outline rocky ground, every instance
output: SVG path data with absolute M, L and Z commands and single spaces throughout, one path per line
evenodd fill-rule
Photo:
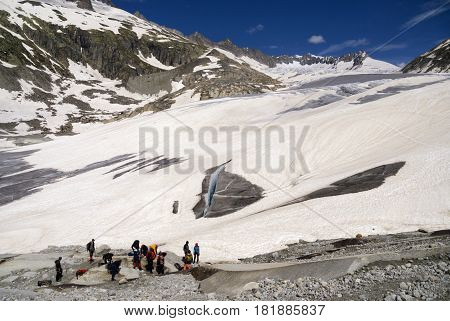
M 300 278 L 295 282 L 267 279 L 260 282 L 245 285 L 249 290 L 244 292 L 235 299 L 242 300 L 387 300 L 391 301 L 432 300 L 450 300 L 450 277 L 449 273 L 450 265 L 450 258 L 448 254 L 403 262 L 392 262 L 384 266 L 374 265 L 366 267 L 352 274 L 326 282 L 318 279 L 306 278 Z
M 450 253 L 446 250 L 450 244 L 450 237 L 447 232 L 429 233 L 423 232 L 404 233 L 393 235 L 368 237 L 360 239 L 346 239 L 293 244 L 284 250 L 241 260 L 247 263 L 299 261 L 310 262 L 351 255 L 405 251 L 409 249 L 421 249 L 440 250 L 440 254 L 400 261 L 380 262 L 371 264 L 357 271 L 339 278 L 326 281 L 312 278 L 300 278 L 294 282 L 283 280 L 266 279 L 259 282 L 249 282 L 238 296 L 230 297 L 215 293 L 202 293 L 199 282 L 189 273 L 174 272 L 173 263 L 179 261 L 179 257 L 170 253 L 166 261 L 169 268 L 166 275 L 160 276 L 131 269 L 125 250 L 115 250 L 116 257 L 124 258 L 123 271 L 115 282 L 111 282 L 104 266 L 99 266 L 100 254 L 109 250 L 106 246 L 98 249 L 99 256 L 93 264 L 87 263 L 84 249 L 78 246 L 60 247 L 51 247 L 38 253 L 17 256 L 5 255 L 0 256 L 0 300 L 173 300 L 395 300 L 399 301 L 414 300 L 450 300 Z M 54 283 L 54 261 L 59 255 L 63 257 L 64 279 L 59 283 Z M 90 268 L 89 273 L 76 280 L 75 273 L 78 268 Z M 39 287 L 36 282 L 52 278 L 52 285 Z
M 208 295 L 200 292 L 198 282 L 188 273 L 174 273 L 175 269 L 171 263 L 180 259 L 170 252 L 166 258 L 168 270 L 166 274 L 162 276 L 143 271 L 134 270 L 130 268 L 130 258 L 126 256 L 126 250 L 115 250 L 115 259 L 122 258 L 121 272 L 113 282 L 104 265 L 98 265 L 102 258 L 97 256 L 92 264 L 87 262 L 85 251 L 82 247 L 74 246 L 68 247 L 51 247 L 36 254 L 14 257 L 3 256 L 0 260 L 0 300 L 114 300 L 208 300 Z M 64 276 L 61 282 L 55 282 L 55 271 L 53 261 L 59 257 L 63 256 L 62 263 Z M 82 276 L 77 280 L 74 273 L 81 268 L 88 268 L 90 272 Z M 37 283 L 41 280 L 52 280 L 52 285 L 39 287 Z M 105 252 L 106 246 L 97 250 L 100 254 Z M 13 258 L 18 262 L 13 265 Z M 26 261 L 25 266 L 20 262 Z
M 117 281 L 95 286 L 58 285 L 39 288 L 33 284 L 27 285 L 18 280 L 13 287 L 9 286 L 0 288 L 0 296 L 1 300 L 58 300 L 83 301 L 87 300 L 94 301 L 111 301 L 130 300 L 135 301 L 140 300 L 147 301 L 162 300 L 160 301 L 183 300 L 208 300 L 208 295 L 201 293 L 198 289 L 198 283 L 188 274 L 171 274 L 173 275 L 160 276 L 146 275 L 136 280 L 121 284 Z M 15 285 L 19 285 L 22 289 L 17 289 Z

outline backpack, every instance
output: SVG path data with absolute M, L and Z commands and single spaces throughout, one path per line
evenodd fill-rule
M 90 251 L 91 243 L 92 242 L 88 242 L 86 245 L 86 250 L 89 251 Z

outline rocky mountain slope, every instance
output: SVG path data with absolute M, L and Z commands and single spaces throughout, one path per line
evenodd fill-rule
M 157 111 L 190 102 L 214 98 L 261 93 L 278 89 L 286 85 L 286 79 L 294 75 L 335 73 L 343 71 L 362 72 L 395 71 L 395 66 L 373 60 L 363 51 L 338 57 L 321 57 L 312 55 L 272 57 L 257 50 L 237 47 L 229 40 L 214 42 L 198 33 L 187 37 L 177 31 L 149 21 L 139 14 L 133 15 L 114 7 L 109 0 L 0 0 L 0 101 L 1 105 L 0 138 L 14 139 L 16 143 L 28 143 L 33 136 L 39 141 L 44 136 L 78 133 L 93 123 L 114 120 L 132 116 L 147 111 Z
M 450 39 L 446 39 L 436 46 L 429 51 L 416 58 L 410 62 L 402 68 L 402 72 L 407 73 L 446 73 L 450 72 Z

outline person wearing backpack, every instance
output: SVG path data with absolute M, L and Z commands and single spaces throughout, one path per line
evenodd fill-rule
M 164 272 L 165 256 L 168 254 L 164 252 L 160 252 L 157 258 L 156 271 L 159 274 L 164 274 Z
M 156 254 L 153 248 L 151 247 L 150 247 L 146 257 L 147 258 L 147 262 L 146 269 L 148 272 L 153 273 L 153 269 L 154 265 L 153 262 L 156 257 Z
M 121 260 L 119 260 L 112 262 L 108 263 L 107 267 L 112 276 L 111 281 L 115 281 L 115 277 L 120 271 Z
M 200 249 L 198 243 L 195 243 L 194 250 L 193 248 L 194 252 L 194 257 L 193 261 L 194 265 L 196 262 L 198 265 L 199 261 Z
M 86 244 L 86 249 L 89 253 L 90 259 L 89 257 L 89 262 L 93 262 L 93 257 L 95 250 L 95 241 L 93 238 L 92 241 Z
M 111 263 L 113 258 L 114 254 L 109 252 L 109 253 L 104 254 L 102 258 L 103 258 L 104 264 L 108 264 Z
M 139 240 L 135 240 L 132 245 L 131 247 L 133 252 L 137 251 L 138 253 L 140 250 L 140 244 Z
M 56 282 L 60 282 L 63 276 L 63 270 L 61 264 L 62 257 L 59 257 L 58 260 L 55 261 L 56 275 Z

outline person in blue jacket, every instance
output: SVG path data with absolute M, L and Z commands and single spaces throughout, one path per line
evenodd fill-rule
M 194 261 L 192 262 L 196 263 L 200 263 L 199 262 L 200 249 L 198 243 L 195 243 L 194 250 L 193 248 L 194 254 Z

